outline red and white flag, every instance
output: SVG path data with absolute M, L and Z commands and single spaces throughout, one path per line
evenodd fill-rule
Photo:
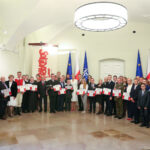
M 78 75 L 80 74 L 79 61 L 79 56 L 78 58 L 79 54 L 80 53 L 76 52 L 76 62 L 75 75 L 75 79 L 79 80 Z
M 148 59 L 147 72 L 147 80 L 150 79 L 150 52 L 149 50 Z

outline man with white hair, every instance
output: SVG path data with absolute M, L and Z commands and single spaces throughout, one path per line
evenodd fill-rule
M 5 89 L 9 89 L 8 88 L 5 82 L 5 77 L 3 76 L 1 77 L 0 86 L 0 119 L 4 119 L 5 121 L 6 117 L 6 113 L 7 103 L 9 99 L 9 96 L 6 96 L 4 92 Z

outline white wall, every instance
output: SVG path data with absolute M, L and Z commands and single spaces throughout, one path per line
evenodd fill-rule
M 148 24 L 139 23 L 135 22 L 136 23 L 130 23 L 124 28 L 119 30 L 108 32 L 87 32 L 71 27 L 66 29 L 62 32 L 53 38 L 53 40 L 49 41 L 49 33 L 52 30 L 48 27 L 43 28 L 43 33 L 41 29 L 33 33 L 26 37 L 26 49 L 29 52 L 26 54 L 30 57 L 25 60 L 27 70 L 31 73 L 31 65 L 30 67 L 31 60 L 37 51 L 33 51 L 30 51 L 36 47 L 29 47 L 27 44 L 29 42 L 37 42 L 41 41 L 44 42 L 48 42 L 52 44 L 58 44 L 60 49 L 72 49 L 80 52 L 80 68 L 82 73 L 83 67 L 84 55 L 85 49 L 87 52 L 88 64 L 90 73 L 97 81 L 99 78 L 99 61 L 103 59 L 110 58 L 117 58 L 125 60 L 125 74 L 126 76 L 134 78 L 136 70 L 137 54 L 138 48 L 140 51 L 144 76 L 146 73 L 147 59 L 148 51 L 150 48 L 150 25 Z M 57 56 L 49 56 L 49 67 L 56 71 L 59 70 L 65 74 L 66 72 L 68 57 L 67 55 Z M 137 33 L 135 35 L 131 32 L 136 29 Z M 74 69 L 74 56 L 72 56 L 73 60 L 73 71 Z M 82 33 L 85 33 L 85 37 L 81 36 Z M 37 62 L 34 61 L 33 64 Z M 39 49 L 37 46 L 36 49 Z M 31 56 L 33 52 L 32 58 Z

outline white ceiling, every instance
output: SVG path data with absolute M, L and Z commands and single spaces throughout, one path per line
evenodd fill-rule
M 57 30 L 57 33 L 61 32 L 64 28 L 66 28 L 69 26 L 75 27 L 73 25 L 73 21 L 74 13 L 75 9 L 82 5 L 86 3 L 92 2 L 96 2 L 95 1 L 89 0 L 0 0 L 0 44 L 6 44 L 6 45 L 10 50 L 14 50 L 17 43 L 30 33 L 31 33 L 45 26 L 50 26 L 50 28 L 54 29 L 55 27 L 54 33 L 50 37 L 55 36 Z M 141 22 L 150 23 L 150 0 L 115 0 L 112 2 L 116 2 L 124 5 L 128 9 L 129 21 L 130 22 Z M 107 1 L 109 0 L 104 0 Z

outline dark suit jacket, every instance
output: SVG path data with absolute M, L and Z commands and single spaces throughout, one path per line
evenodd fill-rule
M 55 81 L 50 80 L 48 82 L 47 80 L 48 93 L 50 96 L 56 96 L 57 94 L 58 93 L 54 91 L 53 86 L 60 84 L 57 82 L 59 81 L 53 80 Z
M 47 89 L 46 83 L 45 81 L 44 86 L 41 81 L 39 82 L 38 82 L 37 86 L 38 84 L 38 89 L 37 90 L 39 95 L 40 93 L 41 98 L 42 97 L 46 96 L 46 91 Z
M 94 84 L 94 88 L 91 83 L 90 83 L 88 87 L 88 90 L 95 90 L 96 86 L 96 84 Z
M 111 82 L 107 82 L 106 84 L 106 88 L 111 89 L 111 95 L 109 96 L 112 96 L 112 94 L 115 84 L 112 80 Z
M 135 102 L 136 104 L 138 99 L 138 94 L 141 89 L 140 85 L 136 85 L 138 86 L 135 88 L 135 84 L 133 84 L 131 90 L 130 95 L 131 99 L 132 97 Z
M 14 80 L 12 83 L 11 88 L 9 86 L 9 81 L 6 81 L 6 84 L 9 89 L 10 88 L 12 94 L 11 96 L 16 97 L 17 95 L 17 84 Z
M 59 83 L 61 87 L 61 88 L 65 88 L 65 83 L 64 81 L 62 85 L 60 81 Z
M 138 98 L 137 105 L 139 107 L 144 107 L 142 108 L 147 107 L 148 107 L 149 102 L 148 93 L 146 90 L 144 93 L 144 95 L 142 95 L 142 90 L 140 90 L 138 94 Z

